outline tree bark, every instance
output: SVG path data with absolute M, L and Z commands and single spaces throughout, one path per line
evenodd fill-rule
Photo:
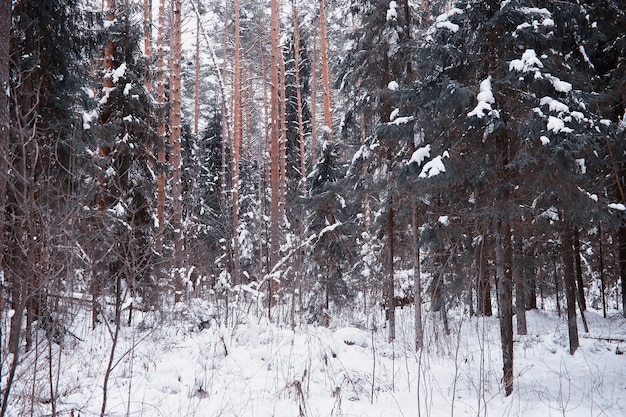
M 523 265 L 523 244 L 521 236 L 519 235 L 521 228 L 517 227 L 515 231 L 515 252 L 513 268 L 513 281 L 515 286 L 516 318 L 517 331 L 518 335 L 527 335 L 526 304 L 526 289 Z
M 238 240 L 239 198 L 240 152 L 242 144 L 243 134 L 242 84 L 241 40 L 240 39 L 240 0 L 235 0 L 234 4 L 235 10 L 234 22 L 235 26 L 234 65 L 233 71 L 234 75 L 233 88 L 233 139 L 232 162 L 231 172 L 232 174 L 232 239 L 232 268 L 231 275 L 235 284 L 240 284 L 239 269 L 239 244 Z
M 598 231 L 598 243 L 599 249 L 598 253 L 599 259 L 599 269 L 601 288 L 601 297 L 602 301 L 603 317 L 605 318 L 607 317 L 606 294 L 606 282 L 604 272 L 603 241 L 602 225 L 600 223 Z
M 510 253 L 511 247 L 510 228 L 507 222 L 501 221 L 496 227 L 496 264 L 498 283 L 497 287 L 498 295 L 499 316 L 503 364 L 503 380 L 506 397 L 513 393 L 513 343 L 512 302 L 512 284 L 510 274 Z
M 270 160 L 271 158 L 270 175 L 271 201 L 270 216 L 270 265 L 268 269 L 272 270 L 273 266 L 278 262 L 279 258 L 280 234 L 280 154 L 279 143 L 280 139 L 279 112 L 279 97 L 278 86 L 279 60 L 280 46 L 279 48 L 280 24 L 279 20 L 280 12 L 280 4 L 279 0 L 271 0 L 271 26 L 270 30 L 271 46 L 270 81 L 270 99 L 271 113 L 270 117 L 271 131 Z M 273 306 L 275 302 L 275 297 L 278 290 L 277 282 L 270 276 L 269 285 L 269 307 Z
M 579 346 L 578 330 L 576 319 L 576 286 L 574 266 L 573 245 L 573 235 L 571 227 L 564 221 L 562 233 L 562 256 L 565 287 L 567 307 L 568 328 L 570 351 L 573 356 Z
M 198 136 L 199 132 L 200 103 L 200 28 L 200 15 L 199 10 L 196 16 L 196 44 L 195 77 L 194 109 L 194 135 Z
M 619 229 L 618 233 L 619 249 L 619 267 L 621 283 L 622 301 L 623 316 L 626 318 L 626 225 L 622 219 Z
M 423 346 L 423 330 L 421 304 L 422 304 L 421 291 L 421 270 L 420 249 L 420 245 L 418 217 L 418 211 L 417 204 L 413 202 L 412 213 L 412 234 L 413 256 L 413 275 L 414 283 L 413 290 L 414 294 L 415 320 L 415 343 L 416 351 L 420 350 Z
M 182 170 L 181 161 L 181 30 L 181 16 L 182 0 L 172 0 L 170 63 L 170 160 L 172 167 L 172 190 L 173 210 L 172 214 L 173 242 L 173 273 L 175 296 L 175 302 L 180 301 L 183 291 L 182 273 L 183 259 L 182 220 L 182 179 L 181 174 Z
M 333 136 L 332 105 L 332 98 L 330 78 L 330 69 L 328 51 L 328 40 L 326 23 L 325 0 L 320 0 L 320 10 L 321 52 L 323 99 L 324 107 L 324 123 L 327 128 L 326 135 L 327 140 L 332 140 Z
M 163 248 L 165 225 L 165 192 L 166 180 L 165 169 L 166 159 L 165 150 L 166 132 L 165 97 L 164 47 L 165 25 L 165 0 L 160 0 L 159 5 L 157 47 L 157 65 L 158 81 L 157 85 L 158 119 L 158 129 L 157 133 L 158 139 L 158 157 L 157 198 L 157 214 L 158 230 L 155 242 L 155 252 L 161 255 L 163 254 Z
M 305 133 L 303 115 L 303 110 L 302 95 L 300 77 L 300 32 L 298 15 L 295 1 L 292 5 L 292 14 L 294 29 L 294 46 L 295 68 L 296 96 L 297 101 L 298 121 L 299 142 L 300 154 L 300 186 L 302 195 L 306 196 L 307 192 L 306 175 L 307 177 L 305 142 Z
M 388 277 L 385 286 L 385 296 L 387 303 L 387 314 L 386 314 L 388 322 L 388 340 L 390 343 L 394 341 L 396 336 L 395 331 L 395 311 L 396 303 L 395 292 L 394 269 L 394 218 L 393 197 L 389 196 L 388 202 L 387 223 L 387 231 L 389 255 L 389 264 Z
M 313 163 L 315 163 L 317 159 L 316 151 L 317 147 L 316 143 L 317 139 L 316 125 L 317 119 L 317 81 L 318 83 L 317 74 L 317 28 L 314 24 L 313 31 L 313 51 L 311 61 L 311 73 L 312 71 L 311 80 L 311 145 L 310 152 Z
M 148 64 L 146 70 L 145 86 L 147 91 L 151 93 L 153 89 L 152 80 L 152 9 L 152 0 L 144 0 L 144 21 L 143 19 L 144 27 L 144 53 L 147 59 Z
M 483 235 L 482 241 L 478 253 L 478 274 L 477 297 L 477 314 L 480 316 L 485 316 L 489 317 L 492 316 L 491 292 L 490 273 L 488 258 L 489 260 L 489 248 L 487 240 L 486 242 L 487 236 Z
M 580 254 L 581 246 L 579 234 L 579 230 L 576 226 L 573 233 L 574 243 L 574 255 L 576 270 L 576 278 L 578 294 L 578 301 L 580 308 L 582 312 L 586 311 L 586 302 L 584 290 L 584 285 L 582 272 L 581 259 L 581 252 Z
M 10 34 L 12 15 L 12 2 L 3 0 L 0 4 L 0 243 L 0 247 L 4 248 L 4 229 L 5 209 L 7 202 L 6 191 L 7 176 L 9 164 L 8 158 L 9 148 L 10 115 L 9 110 L 9 100 L 10 80 L 9 76 L 10 38 Z M 3 274 L 3 250 L 0 250 L 0 274 Z M 3 299 L 0 295 L 0 312 L 4 311 Z

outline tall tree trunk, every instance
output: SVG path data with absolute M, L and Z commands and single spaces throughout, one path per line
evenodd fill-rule
M 601 289 L 601 297 L 602 301 L 603 317 L 605 318 L 607 317 L 606 294 L 606 282 L 604 272 L 603 242 L 602 241 L 603 239 L 602 226 L 600 223 L 598 231 L 598 243 L 599 249 L 598 253 L 599 259 L 599 269 Z
M 303 116 L 303 110 L 302 95 L 300 77 L 300 32 L 298 15 L 295 1 L 292 4 L 292 14 L 294 29 L 294 43 L 295 71 L 296 93 L 298 117 L 299 146 L 300 150 L 300 186 L 302 195 L 306 196 L 307 192 L 306 175 L 307 177 L 305 142 L 305 132 Z
M 619 228 L 618 234 L 619 256 L 619 268 L 621 283 L 622 301 L 623 315 L 626 319 L 626 225 L 623 219 Z
M 143 19 L 144 27 L 144 53 L 147 59 L 148 64 L 146 70 L 145 86 L 147 91 L 151 93 L 153 89 L 152 80 L 152 10 L 152 0 L 144 0 L 144 21 Z
M 511 237 L 509 224 L 505 221 L 500 221 L 496 228 L 496 240 L 495 244 L 496 256 L 496 266 L 498 282 L 497 286 L 500 328 L 503 363 L 503 380 L 506 396 L 512 395 L 513 389 L 513 342 L 512 301 L 512 284 L 510 274 L 511 264 L 510 266 Z
M 312 29 L 313 31 L 313 51 L 311 61 L 311 112 L 311 148 L 310 152 L 311 156 L 311 160 L 315 163 L 317 158 L 316 144 L 317 138 L 316 126 L 317 118 L 317 85 L 318 81 L 317 74 L 317 27 L 315 24 Z
M 279 163 L 280 169 L 279 176 L 280 180 L 279 187 L 279 215 L 282 220 L 285 215 L 285 208 L 287 165 L 287 108 L 287 102 L 286 69 L 283 48 L 280 44 L 277 52 L 279 59 L 280 88 L 279 92 L 280 100 L 280 139 L 279 143 L 280 165 Z
M 557 261 L 556 256 L 553 256 L 553 277 L 555 286 L 556 306 L 558 316 L 561 317 L 561 277 L 557 273 Z
M 582 312 L 586 311 L 586 302 L 585 298 L 583 276 L 582 272 L 581 259 L 581 246 L 578 227 L 575 227 L 573 232 L 574 244 L 574 253 L 573 251 L 575 262 L 576 279 L 578 294 L 578 301 L 580 309 Z
M 394 218 L 393 197 L 389 195 L 387 218 L 387 234 L 388 240 L 389 260 L 388 277 L 385 286 L 385 298 L 387 302 L 387 312 L 386 316 L 388 321 L 388 340 L 390 343 L 394 341 L 396 336 L 395 331 L 395 313 L 396 301 L 395 297 L 394 264 Z
M 9 98 L 10 80 L 9 76 L 10 38 L 10 32 L 12 16 L 12 2 L 3 0 L 0 4 L 0 247 L 4 248 L 4 229 L 5 209 L 7 202 L 6 191 L 7 175 L 9 164 L 8 158 L 9 146 L 10 116 L 9 109 Z M 0 250 L 0 274 L 3 274 L 3 250 Z M 0 313 L 4 311 L 3 299 L 0 295 Z M 2 335 L 2 329 L 0 329 L 0 340 Z
M 421 291 L 421 271 L 420 248 L 420 244 L 418 216 L 418 211 L 417 204 L 413 202 L 411 223 L 412 229 L 413 261 L 413 272 L 414 286 L 413 286 L 415 310 L 415 343 L 416 351 L 420 350 L 423 346 L 423 330 L 421 304 L 422 304 Z
M 279 61 L 280 45 L 279 47 L 280 25 L 279 19 L 280 13 L 280 4 L 279 0 L 271 0 L 271 52 L 270 75 L 270 96 L 271 114 L 270 118 L 271 130 L 271 134 L 270 157 L 271 161 L 270 172 L 271 201 L 270 216 L 271 221 L 270 232 L 270 265 L 268 269 L 270 270 L 278 263 L 279 257 L 280 235 L 280 154 L 279 143 L 280 139 L 279 112 L 279 94 L 278 87 Z M 276 280 L 270 277 L 269 284 L 269 307 L 273 306 L 275 302 L 275 298 L 278 287 Z
M 173 210 L 172 214 L 173 242 L 173 258 L 175 302 L 180 301 L 183 290 L 182 274 L 183 258 L 182 217 L 182 195 L 181 136 L 181 34 L 182 30 L 181 23 L 181 16 L 182 0 L 172 0 L 170 63 L 170 158 L 172 168 L 172 190 Z
M 491 291 L 490 273 L 488 260 L 489 258 L 489 245 L 486 234 L 483 234 L 481 243 L 477 255 L 478 273 L 477 282 L 478 280 L 477 289 L 477 315 L 482 316 L 492 316 Z
M 576 319 L 576 286 L 574 266 L 573 245 L 573 237 L 572 228 L 564 220 L 562 234 L 562 256 L 565 287 L 567 307 L 568 329 L 570 350 L 570 354 L 573 355 L 579 346 L 578 329 Z
M 325 0 L 320 0 L 320 11 L 321 53 L 323 98 L 324 108 L 324 121 L 326 128 L 326 136 L 327 140 L 332 140 L 333 136 L 332 103 L 332 98 L 330 78 L 330 69 L 328 51 L 328 41 L 326 21 Z
M 233 105 L 233 136 L 232 165 L 231 169 L 232 175 L 232 254 L 232 270 L 231 274 L 235 284 L 240 284 L 239 269 L 239 246 L 238 237 L 239 209 L 240 153 L 243 136 L 242 82 L 241 42 L 240 39 L 240 4 L 239 0 L 235 0 L 235 14 L 234 18 L 235 28 L 234 60 Z
M 157 214 L 158 230 L 155 242 L 155 252 L 161 255 L 163 254 L 163 247 L 165 227 L 165 198 L 166 176 L 165 170 L 166 158 L 165 151 L 166 129 L 165 100 L 164 44 L 165 30 L 165 0 L 160 0 L 159 5 L 157 47 L 157 71 L 158 75 L 157 94 L 158 109 L 159 113 L 158 118 L 158 129 L 157 133 L 158 139 L 158 166 L 157 189 Z
M 517 333 L 520 335 L 527 335 L 526 305 L 526 289 L 523 264 L 524 262 L 523 255 L 524 257 L 523 242 L 520 235 L 521 231 L 521 227 L 517 226 L 515 232 L 515 243 L 514 247 L 515 253 L 513 262 L 513 280 L 515 287 L 516 317 Z
M 194 106 L 194 135 L 198 136 L 199 132 L 200 103 L 200 31 L 201 27 L 200 22 L 200 15 L 199 11 L 196 15 L 196 44 L 195 77 L 195 83 Z

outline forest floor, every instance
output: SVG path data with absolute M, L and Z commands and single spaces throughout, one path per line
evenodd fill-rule
M 234 318 L 235 325 L 218 326 L 205 302 L 194 306 L 181 310 L 175 319 L 161 320 L 153 313 L 134 313 L 132 326 L 121 326 L 107 392 L 106 416 L 239 416 L 243 417 L 330 416 L 568 416 L 599 416 L 616 417 L 626 415 L 626 330 L 626 321 L 615 311 L 608 319 L 592 309 L 586 313 L 591 333 L 585 334 L 580 323 L 581 346 L 574 356 L 570 355 L 566 319 L 553 312 L 537 310 L 528 312 L 528 336 L 515 336 L 514 393 L 505 398 L 501 382 L 502 367 L 498 319 L 494 317 L 480 318 L 450 314 L 450 334 L 444 333 L 439 316 L 426 318 L 425 347 L 418 355 L 414 352 L 413 312 L 410 308 L 398 309 L 397 340 L 388 344 L 385 326 L 363 326 L 363 320 L 354 317 L 333 320 L 332 327 L 298 326 L 295 331 L 249 314 Z M 112 345 L 112 329 L 103 324 L 91 331 L 88 312 L 77 310 L 70 334 L 65 336 L 62 346 L 48 342 L 42 333 L 37 338 L 37 347 L 22 357 L 8 412 L 12 416 L 52 416 L 51 391 L 56 393 L 54 404 L 59 416 L 100 416 L 103 398 L 103 383 Z

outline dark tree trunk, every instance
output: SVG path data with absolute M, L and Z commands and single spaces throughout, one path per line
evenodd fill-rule
M 622 299 L 623 316 L 626 317 L 626 252 L 626 226 L 623 220 L 619 228 L 619 268 L 621 281 Z
M 562 252 L 563 268 L 565 287 L 567 306 L 568 328 L 570 347 L 570 354 L 573 355 L 579 346 L 578 330 L 576 320 L 576 286 L 574 266 L 573 245 L 573 233 L 570 225 L 564 224 L 562 235 Z
M 387 233 L 389 249 L 389 273 L 385 287 L 385 296 L 387 303 L 387 315 L 389 330 L 388 340 L 391 342 L 395 340 L 395 306 L 396 300 L 394 296 L 394 290 L 395 286 L 394 277 L 394 223 L 393 197 L 390 195 L 388 204 L 387 223 Z
M 4 215 L 6 203 L 6 195 L 5 191 L 7 178 L 5 173 L 8 173 L 8 160 L 6 157 L 8 154 L 10 122 L 9 103 L 9 62 L 10 34 L 12 1 L 0 1 L 0 243 L 4 248 Z M 2 268 L 2 255 L 3 251 L 0 249 L 0 268 Z M 2 297 L 0 297 L 0 311 L 2 311 Z
M 607 317 L 606 298 L 606 283 L 604 273 L 603 245 L 602 240 L 602 225 L 599 225 L 599 234 L 598 238 L 599 252 L 599 268 L 601 288 L 601 293 L 602 291 L 601 297 L 602 301 L 603 317 L 605 318 Z
M 503 364 L 503 381 L 506 396 L 512 395 L 513 389 L 513 333 L 512 284 L 510 275 L 511 269 L 510 259 L 511 245 L 511 239 L 510 228 L 507 222 L 502 222 L 497 225 L 495 246 L 496 256 L 496 265 L 498 285 L 497 284 L 499 314 L 501 341 Z
M 477 315 L 482 316 L 492 316 L 490 277 L 490 272 L 488 262 L 488 244 L 486 241 L 487 237 L 483 235 L 483 239 L 477 256 L 478 272 L 477 297 Z
M 540 269 L 538 269 L 533 266 L 527 274 L 525 274 L 527 278 L 526 281 L 526 308 L 529 310 L 533 309 L 537 309 L 537 274 Z
M 578 293 L 578 300 L 579 306 L 581 311 L 586 311 L 586 303 L 584 291 L 584 287 L 582 271 L 581 262 L 581 252 L 580 254 L 581 247 L 578 228 L 574 228 L 574 234 L 573 232 L 574 242 L 574 255 L 576 270 L 576 278 Z
M 556 303 L 557 313 L 560 318 L 561 315 L 561 284 L 560 286 L 561 279 L 557 272 L 556 260 L 556 256 L 554 256 L 553 259 L 553 276 L 555 287 Z
M 515 238 L 515 252 L 513 268 L 513 279 L 515 286 L 516 317 L 517 331 L 518 335 L 527 335 L 526 305 L 526 288 L 524 276 L 523 261 L 523 253 L 522 240 L 519 234 L 520 228 L 517 228 Z

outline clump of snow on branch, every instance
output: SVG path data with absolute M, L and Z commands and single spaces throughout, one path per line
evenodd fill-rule
M 399 89 L 399 84 L 395 81 L 390 81 L 388 85 L 388 89 L 392 91 L 395 91 Z
M 524 73 L 531 72 L 538 72 L 540 68 L 543 68 L 543 64 L 539 58 L 537 57 L 536 52 L 532 49 L 527 49 L 522 55 L 521 59 L 516 59 L 510 62 L 509 67 L 509 71 L 515 71 Z
M 449 157 L 449 153 L 447 151 L 442 154 L 434 158 L 430 161 L 425 164 L 419 176 L 421 178 L 430 178 L 439 174 L 447 171 L 443 162 L 443 158 Z
M 566 127 L 564 121 L 559 118 L 553 116 L 549 116 L 547 124 L 547 130 L 551 131 L 555 133 L 563 132 L 566 133 L 570 133 L 574 131 L 570 128 Z
M 614 209 L 620 211 L 626 211 L 626 207 L 624 204 L 620 203 L 609 203 L 608 206 L 609 208 Z
M 446 29 L 452 32 L 458 32 L 460 26 L 456 24 L 449 21 L 449 18 L 455 15 L 459 14 L 463 14 L 462 10 L 458 8 L 453 8 L 446 13 L 439 15 L 436 20 L 435 27 L 442 29 Z
M 495 103 L 495 99 L 493 95 L 491 84 L 491 76 L 481 82 L 480 87 L 480 91 L 477 97 L 478 103 L 476 107 L 466 115 L 469 117 L 475 116 L 482 119 L 485 115 L 485 111 L 490 116 L 498 117 L 498 112 L 492 109 L 491 105 Z
M 389 21 L 396 20 L 397 18 L 397 2 L 395 1 L 390 1 L 388 10 L 387 11 L 386 20 Z
M 113 70 L 112 77 L 113 83 L 118 83 L 119 79 L 123 77 L 127 68 L 126 64 L 124 61 L 114 72 Z
M 410 160 L 409 163 L 417 163 L 418 166 L 421 166 L 422 163 L 425 159 L 430 157 L 431 146 L 429 144 L 414 151 Z

